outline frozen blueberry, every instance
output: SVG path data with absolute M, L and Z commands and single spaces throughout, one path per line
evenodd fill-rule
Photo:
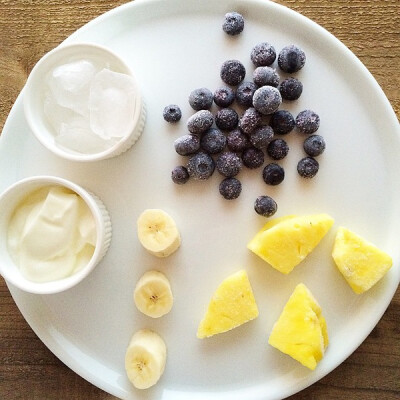
M 251 107 L 244 112 L 244 113 L 239 120 L 239 127 L 244 133 L 249 134 L 255 130 L 259 125 L 261 122 L 261 115 L 255 108 Z
M 202 133 L 208 130 L 212 125 L 214 121 L 214 120 L 213 116 L 211 112 L 207 110 L 200 110 L 194 114 L 188 119 L 187 124 L 187 125 L 189 132 L 194 133 Z
M 258 214 L 266 217 L 270 217 L 276 213 L 277 209 L 277 203 L 271 197 L 267 196 L 260 196 L 255 200 L 254 207 L 254 208 L 257 213 Z
M 280 135 L 286 134 L 290 132 L 294 129 L 295 125 L 295 121 L 294 118 L 290 112 L 285 110 L 279 110 L 272 114 L 270 121 L 270 125 L 272 128 L 275 134 L 282 134 Z
M 220 183 L 219 187 L 219 191 L 220 193 L 225 199 L 230 200 L 238 198 L 241 192 L 242 188 L 241 182 L 237 179 L 232 177 L 230 178 L 226 178 Z
M 279 165 L 274 163 L 269 163 L 271 164 L 266 165 L 263 170 L 263 179 L 266 184 L 270 185 L 274 185 L 274 186 L 279 184 L 283 181 L 285 176 L 284 169 L 280 166 Z
M 179 121 L 181 118 L 182 114 L 180 109 L 178 105 L 171 104 L 171 105 L 166 106 L 163 111 L 163 116 L 164 120 L 170 123 L 174 123 Z
M 189 103 L 192 108 L 197 111 L 202 110 L 210 109 L 213 101 L 213 95 L 211 91 L 209 89 L 205 88 L 200 88 L 192 91 L 189 96 Z
M 174 183 L 181 185 L 181 184 L 185 184 L 189 179 L 189 174 L 187 170 L 188 169 L 183 166 L 178 166 L 174 168 L 171 173 L 171 178 Z
M 215 122 L 218 128 L 222 130 L 229 131 L 234 129 L 237 127 L 239 119 L 238 115 L 236 111 L 230 108 L 223 108 L 216 113 L 215 118 Z
M 178 154 L 184 156 L 192 154 L 197 152 L 200 148 L 200 140 L 199 136 L 190 134 L 187 134 L 182 136 L 175 140 L 174 144 L 175 150 Z
M 275 160 L 280 160 L 286 157 L 289 151 L 289 147 L 284 139 L 275 139 L 271 141 L 267 147 L 267 154 L 272 158 Z
M 258 128 L 257 127 L 255 131 L 250 134 L 249 139 L 252 145 L 257 148 L 262 150 L 266 148 L 271 140 L 273 139 L 274 134 L 273 129 L 269 126 L 262 126 Z
M 235 86 L 242 82 L 246 74 L 245 68 L 241 62 L 237 60 L 226 60 L 221 67 L 220 76 L 223 81 L 228 85 Z
M 298 79 L 291 77 L 282 81 L 279 87 L 279 90 L 283 99 L 292 101 L 296 100 L 302 95 L 303 86 L 302 84 Z
M 281 94 L 277 88 L 270 86 L 263 86 L 256 90 L 253 96 L 253 104 L 254 108 L 262 114 L 267 115 L 274 113 L 278 109 L 282 102 Z
M 297 166 L 297 170 L 300 176 L 306 178 L 313 178 L 317 173 L 319 169 L 319 164 L 314 158 L 310 157 L 305 157 L 299 161 Z
M 276 52 L 273 46 L 266 42 L 262 42 L 264 43 L 260 43 L 253 47 L 252 51 L 250 56 L 252 61 L 255 66 L 268 66 L 272 64 L 275 60 L 276 58 Z
M 188 161 L 187 169 L 189 176 L 196 180 L 205 180 L 209 178 L 213 173 L 215 169 L 215 165 L 214 161 L 211 156 L 203 152 L 199 152 L 191 156 Z
M 245 148 L 249 147 L 250 143 L 248 138 L 240 129 L 236 129 L 230 132 L 229 132 L 226 138 L 227 145 L 230 150 L 234 152 L 240 152 L 244 150 Z
M 241 169 L 242 165 L 241 158 L 240 160 L 239 156 L 232 152 L 225 152 L 218 157 L 216 161 L 216 167 L 219 172 L 224 176 L 228 177 L 232 177 L 237 175 Z
M 264 162 L 264 154 L 262 150 L 252 147 L 251 147 L 244 150 L 242 156 L 243 163 L 247 168 L 254 169 L 258 168 L 262 166 Z
M 240 34 L 243 31 L 244 27 L 244 19 L 242 15 L 236 12 L 230 12 L 226 14 L 225 15 L 223 26 L 222 24 L 223 31 L 232 36 Z
M 319 127 L 320 123 L 320 117 L 314 111 L 308 110 L 304 110 L 299 113 L 296 118 L 295 122 L 296 128 L 300 133 L 311 134 L 317 131 Z
M 221 152 L 224 148 L 226 144 L 226 138 L 224 134 L 218 129 L 215 128 L 211 128 L 203 134 L 201 138 L 201 148 L 205 151 L 210 154 L 215 154 Z
M 323 137 L 319 135 L 310 135 L 304 142 L 303 147 L 308 156 L 314 157 L 318 156 L 324 152 L 326 146 L 325 141 Z
M 278 64 L 281 69 L 285 72 L 289 73 L 293 73 L 299 71 L 305 65 L 306 57 L 304 51 L 298 47 L 294 45 L 285 46 L 281 51 L 278 56 Z
M 252 100 L 254 93 L 257 89 L 257 87 L 255 83 L 251 82 L 242 82 L 238 87 L 236 91 L 236 100 L 239 105 L 245 106 L 249 107 L 252 106 Z
M 253 73 L 253 80 L 256 85 L 260 87 L 263 86 L 269 86 L 278 87 L 280 79 L 279 75 L 278 74 L 274 68 L 269 67 L 265 66 L 261 66 L 256 68 Z
M 234 101 L 235 99 L 235 95 L 234 91 L 230 88 L 225 86 L 217 89 L 214 93 L 214 100 L 215 104 L 221 107 L 227 107 L 231 105 Z

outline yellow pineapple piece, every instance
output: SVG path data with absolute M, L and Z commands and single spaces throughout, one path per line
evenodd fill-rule
M 271 220 L 263 227 L 247 245 L 248 248 L 280 272 L 287 274 L 297 265 L 314 249 L 329 230 L 335 221 L 328 214 L 317 214 L 319 215 L 301 216 L 294 216 L 292 215 Z
M 197 338 L 202 338 L 209 337 L 216 334 L 228 331 L 253 319 L 258 316 L 258 309 L 247 274 L 245 270 L 241 270 L 227 278 L 220 284 L 213 296 L 203 319 L 199 325 L 197 333 Z
M 295 289 L 285 306 L 278 320 L 274 325 L 269 338 L 269 344 L 298 361 L 305 366 L 312 370 L 316 368 L 317 364 L 322 358 L 328 343 L 328 337 L 326 321 L 321 313 L 321 308 L 316 300 L 306 286 L 301 283 Z
M 344 227 L 340 227 L 337 232 L 333 249 L 332 256 L 339 270 L 342 274 L 355 293 L 359 294 L 368 290 L 380 280 L 392 266 L 392 258 L 387 254 L 369 242 Z
M 324 344 L 324 350 L 326 349 L 329 343 L 329 338 L 327 328 L 327 324 L 325 319 L 321 314 L 319 317 L 319 321 L 321 328 Z

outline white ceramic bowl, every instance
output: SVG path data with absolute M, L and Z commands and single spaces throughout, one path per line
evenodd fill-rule
M 42 57 L 31 71 L 24 89 L 23 99 L 25 116 L 33 133 L 43 146 L 55 154 L 68 160 L 87 162 L 110 158 L 119 155 L 130 148 L 140 136 L 144 128 L 145 116 L 145 110 L 139 87 L 131 70 L 120 57 L 105 47 L 87 43 L 60 45 Z M 44 103 L 46 84 L 46 76 L 51 70 L 60 65 L 82 59 L 89 60 L 102 64 L 106 63 L 108 68 L 113 71 L 126 74 L 132 77 L 136 88 L 137 96 L 131 125 L 127 127 L 127 134 L 123 137 L 113 146 L 99 153 L 84 154 L 61 147 L 55 141 L 56 132 L 44 114 Z
M 95 195 L 82 188 L 81 186 L 62 178 L 50 176 L 36 176 L 21 180 L 12 185 L 3 192 L 0 196 L 0 209 L 2 210 L 0 214 L 0 273 L 6 281 L 23 290 L 31 293 L 46 294 L 61 292 L 74 286 L 84 279 L 95 267 L 99 263 L 106 253 L 110 244 L 112 233 L 111 221 L 107 210 L 102 201 Z M 50 185 L 59 185 L 67 188 L 75 192 L 82 198 L 89 208 L 92 213 L 95 222 L 96 230 L 96 243 L 94 252 L 88 264 L 76 273 L 66 278 L 49 282 L 39 283 L 28 280 L 21 273 L 18 267 L 12 259 L 7 247 L 7 237 L 10 218 L 18 204 L 30 193 L 42 187 Z

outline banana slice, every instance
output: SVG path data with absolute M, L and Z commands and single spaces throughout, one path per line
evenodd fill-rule
M 156 384 L 164 372 L 166 360 L 166 345 L 162 338 L 156 333 L 147 329 L 142 329 L 135 333 L 132 337 L 125 355 L 125 368 L 128 378 L 135 387 L 139 389 L 146 389 Z
M 181 241 L 180 235 L 174 220 L 164 211 L 160 209 L 146 209 L 139 217 L 137 223 L 138 234 L 139 240 L 146 250 L 158 257 L 166 257 L 170 255 L 179 248 Z
M 136 285 L 134 292 L 134 301 L 138 309 L 144 314 L 153 318 L 157 318 L 166 314 L 171 310 L 173 303 L 173 297 L 169 281 L 165 275 L 158 271 L 153 270 L 145 273 L 139 280 Z

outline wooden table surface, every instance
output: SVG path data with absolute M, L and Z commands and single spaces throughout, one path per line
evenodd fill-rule
M 128 1 L 118 0 L 0 0 L 0 130 L 30 71 L 39 58 L 92 18 Z M 353 51 L 369 69 L 383 89 L 399 118 L 400 112 L 400 0 L 279 0 L 278 2 L 295 10 L 317 22 L 331 32 Z M 68 368 L 52 354 L 36 336 L 23 318 L 10 295 L 4 280 L 0 277 L 0 399 L 31 399 L 106 400 L 115 398 L 91 385 Z M 396 294 L 380 322 L 360 347 L 341 365 L 320 381 L 289 399 L 294 400 L 304 399 L 391 400 L 400 399 L 400 289 Z

